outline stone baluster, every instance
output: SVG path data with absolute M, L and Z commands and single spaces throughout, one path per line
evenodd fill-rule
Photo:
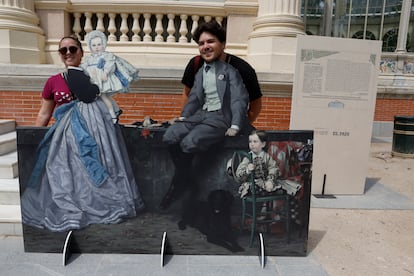
M 193 23 L 192 24 L 191 34 L 193 34 L 195 30 L 196 30 L 198 26 L 199 16 L 197 15 L 193 15 L 192 18 Z
M 206 22 L 208 22 L 212 20 L 212 16 L 204 16 L 205 23 Z
M 215 17 L 215 20 L 221 25 L 222 25 L 223 19 L 223 17 Z
M 74 15 L 74 22 L 72 30 L 75 35 L 79 38 L 81 36 L 79 35 L 82 30 L 81 27 L 80 21 L 81 13 L 77 12 L 75 12 Z
M 181 35 L 179 39 L 179 43 L 188 43 L 188 39 L 186 35 L 187 35 L 188 32 L 187 23 L 186 21 L 188 17 L 187 15 L 182 15 L 180 16 L 181 22 L 179 30 L 180 34 Z
M 105 29 L 103 21 L 104 13 L 98 13 L 96 14 L 97 18 L 97 23 L 96 30 L 103 32 L 105 31 Z
M 152 40 L 152 38 L 150 34 L 151 33 L 151 29 L 150 22 L 151 14 L 147 13 L 145 13 L 144 16 L 144 25 L 143 30 L 145 35 L 144 36 L 143 41 L 146 42 L 151 42 Z
M 163 31 L 163 30 L 162 22 L 163 14 L 156 14 L 156 22 L 155 31 L 156 33 L 155 42 L 163 42 L 164 40 L 162 35 Z
M 122 33 L 120 37 L 120 41 L 128 41 L 129 39 L 127 33 L 129 30 L 127 23 L 128 14 L 126 13 L 121 13 L 121 24 L 120 29 L 121 33 Z
M 92 13 L 86 12 L 84 13 L 85 17 L 85 20 L 84 31 L 87 33 L 91 32 L 93 28 L 92 27 L 91 19 L 92 15 Z
M 140 14 L 138 13 L 133 13 L 133 19 L 132 32 L 134 33 L 132 37 L 132 41 L 136 42 L 141 41 L 141 36 L 140 38 L 139 33 L 141 30 L 139 24 L 139 20 Z
M 168 34 L 169 34 L 167 38 L 167 42 L 171 43 L 176 42 L 175 35 L 174 37 L 175 32 L 175 28 L 174 21 L 175 15 L 173 14 L 168 14 L 168 20 L 169 18 L 167 29 Z
M 108 29 L 109 34 L 108 37 L 108 41 L 116 41 L 117 39 L 115 34 L 116 30 L 115 20 L 116 14 L 114 13 L 110 13 L 108 14 L 109 18 L 109 22 Z

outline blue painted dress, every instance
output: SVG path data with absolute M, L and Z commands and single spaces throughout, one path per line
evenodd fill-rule
M 129 91 L 129 84 L 137 80 L 138 80 L 138 70 L 127 61 L 109 52 L 105 51 L 97 54 L 93 54 L 84 57 L 81 65 L 80 65 L 91 78 L 92 81 L 98 86 L 101 93 L 112 95 L 116 93 L 123 93 Z
M 134 178 L 125 145 L 119 125 L 113 123 L 103 100 L 99 98 L 93 102 L 88 104 L 78 101 L 71 102 L 56 109 L 55 113 L 56 123 L 49 129 L 38 148 L 38 159 L 27 186 L 21 197 L 22 223 L 36 227 L 56 232 L 82 228 L 92 224 L 111 224 L 118 223 L 126 218 L 135 217 L 139 211 L 145 207 Z

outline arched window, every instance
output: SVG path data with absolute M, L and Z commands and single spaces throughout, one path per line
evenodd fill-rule
M 387 52 L 394 52 L 397 46 L 398 32 L 398 28 L 393 28 L 385 33 L 383 37 L 383 40 L 382 51 Z
M 352 36 L 352 38 L 359 39 L 364 39 L 364 31 L 361 30 L 357 32 Z M 375 35 L 371 32 L 370 31 L 366 31 L 365 39 L 368 40 L 376 40 L 376 39 Z

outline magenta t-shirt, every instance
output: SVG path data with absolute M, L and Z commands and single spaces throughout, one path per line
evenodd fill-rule
M 65 80 L 62 76 L 62 74 L 56 74 L 58 75 L 51 76 L 47 81 L 43 89 L 42 96 L 45 99 L 53 99 L 55 102 L 57 106 L 59 106 L 63 104 L 68 103 L 73 100 L 73 96 L 68 87 Z

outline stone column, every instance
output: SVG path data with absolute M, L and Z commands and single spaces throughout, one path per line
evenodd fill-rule
M 397 47 L 396 52 L 399 53 L 406 53 L 406 47 L 408 31 L 410 17 L 411 11 L 412 0 L 403 0 L 401 11 L 398 36 Z
M 301 7 L 301 0 L 258 0 L 259 5 L 257 18 L 253 25 L 253 31 L 250 33 L 248 47 L 248 60 L 254 66 L 257 71 L 275 72 L 284 73 L 293 73 L 295 64 L 296 46 L 296 36 L 305 34 L 304 29 L 304 25 L 300 15 Z
M 34 0 L 16 0 L 12 1 L 8 0 L 0 0 L 0 37 L 2 38 L 0 41 L 0 63 L 6 63 L 10 64 L 14 63 L 21 64 L 38 64 L 44 62 L 44 44 L 45 39 L 43 34 L 43 30 L 39 27 L 39 20 L 34 10 Z

